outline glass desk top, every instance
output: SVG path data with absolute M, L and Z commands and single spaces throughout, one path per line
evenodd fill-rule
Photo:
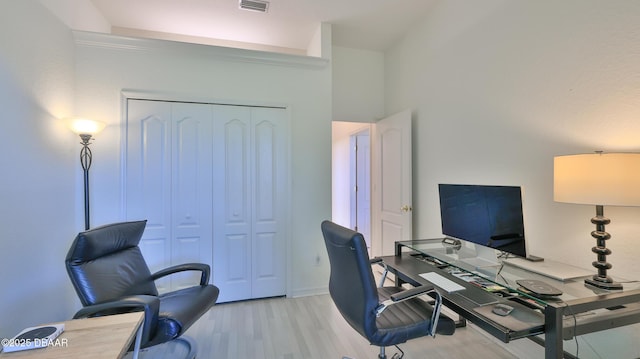
M 443 243 L 442 238 L 436 239 L 421 239 L 396 242 L 396 250 L 401 252 L 403 248 L 426 256 L 426 260 L 434 259 L 442 263 L 446 271 L 455 273 L 462 272 L 469 273 L 478 276 L 499 286 L 507 288 L 509 292 L 514 292 L 544 306 L 551 304 L 567 303 L 574 300 L 595 297 L 605 294 L 629 292 L 640 289 L 640 282 L 614 278 L 618 282 L 623 283 L 623 290 L 605 290 L 585 284 L 584 280 L 592 275 L 587 275 L 563 280 L 559 280 L 511 265 L 499 258 L 493 263 L 478 257 L 471 249 L 454 245 Z M 539 280 L 562 291 L 563 295 L 551 297 L 537 297 L 528 292 L 515 282 L 522 279 L 532 279 Z M 592 268 L 592 273 L 596 274 L 596 269 Z M 585 273 L 590 272 L 586 268 Z

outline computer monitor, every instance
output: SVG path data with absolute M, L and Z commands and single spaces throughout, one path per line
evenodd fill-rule
M 440 208 L 443 234 L 448 237 L 466 241 L 521 257 L 526 257 L 526 252 L 521 187 L 515 186 L 470 185 L 450 184 L 439 184 Z

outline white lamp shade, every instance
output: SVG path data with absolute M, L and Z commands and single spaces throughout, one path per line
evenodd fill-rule
M 79 135 L 82 134 L 86 134 L 93 135 L 98 133 L 103 130 L 106 126 L 106 124 L 99 121 L 92 120 L 83 118 L 71 118 L 66 120 L 68 126 L 70 130 Z
M 587 154 L 560 156 L 554 158 L 554 201 L 561 202 L 583 204 L 618 206 L 640 206 L 640 153 L 596 153 Z

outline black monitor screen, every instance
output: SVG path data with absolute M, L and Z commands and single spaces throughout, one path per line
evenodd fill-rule
M 524 228 L 521 188 L 513 186 L 461 185 L 447 184 L 440 184 L 439 189 L 442 229 L 444 235 L 493 248 L 522 257 L 526 257 Z

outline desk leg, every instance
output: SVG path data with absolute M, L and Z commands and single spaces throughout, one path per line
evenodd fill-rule
M 563 320 L 562 322 L 563 314 L 563 308 L 558 308 L 551 305 L 548 305 L 545 310 L 545 359 L 559 359 L 563 358 Z
M 137 331 L 134 345 L 134 349 L 132 359 L 138 359 L 141 343 L 142 335 L 144 324 L 144 316 L 142 320 L 142 321 Z

